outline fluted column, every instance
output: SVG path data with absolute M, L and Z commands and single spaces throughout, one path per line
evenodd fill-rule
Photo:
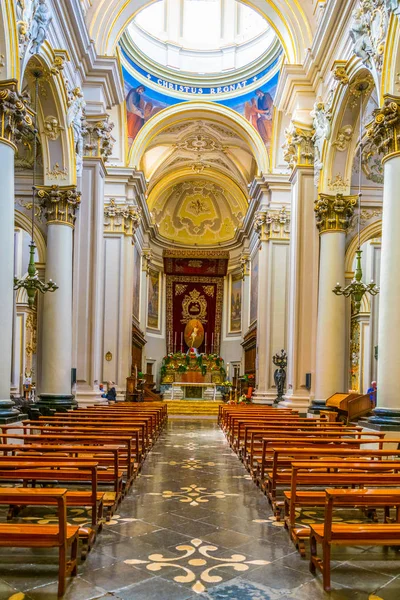
M 14 403 L 10 398 L 12 350 L 13 307 L 14 301 L 13 282 L 14 272 L 14 156 L 16 148 L 14 142 L 19 138 L 22 128 L 32 126 L 32 121 L 17 90 L 17 84 L 15 80 L 0 82 L 0 178 L 1 186 L 0 219 L 1 228 L 0 243 L 0 279 L 1 283 L 0 306 L 0 329 L 1 333 L 0 354 L 0 423 L 6 423 L 17 421 L 20 413 L 14 408 Z
M 316 354 L 316 381 L 315 396 L 310 411 L 314 412 L 324 405 L 327 398 L 337 392 L 346 391 L 347 387 L 345 377 L 345 348 L 346 332 L 345 309 L 345 297 L 334 295 L 333 290 L 337 282 L 344 287 L 345 267 L 345 245 L 346 231 L 353 213 L 357 200 L 357 196 L 332 195 L 320 194 L 318 199 L 315 203 L 315 211 L 320 238 L 319 282 Z
M 400 259 L 400 238 L 399 234 L 400 212 L 399 194 L 400 186 L 400 97 L 386 95 L 384 101 L 384 106 L 374 112 L 374 120 L 368 132 L 378 152 L 383 153 L 384 177 L 382 235 L 379 311 L 378 342 L 378 383 L 377 406 L 370 421 L 372 426 L 379 429 L 400 430 L 400 407 L 399 384 L 400 360 L 400 275 L 399 271 Z
M 279 408 L 296 408 L 304 411 L 308 406 L 315 389 L 315 346 L 317 322 L 318 287 L 318 268 L 319 246 L 318 232 L 315 227 L 314 204 L 314 150 L 312 142 L 313 129 L 309 126 L 292 123 L 286 131 L 286 143 L 284 147 L 284 157 L 292 171 L 290 176 L 291 190 L 291 219 L 288 315 L 288 338 L 287 349 L 288 361 L 285 400 L 279 404 Z M 306 388 L 306 373 L 311 373 L 311 389 Z
M 254 226 L 260 237 L 258 273 L 257 342 L 257 367 L 256 382 L 257 388 L 253 396 L 253 402 L 257 403 L 272 404 L 276 397 L 276 392 L 273 375 L 275 368 L 272 362 L 272 356 L 286 346 L 286 308 L 290 226 L 290 213 L 284 208 L 278 210 L 264 207 L 257 213 Z
M 73 233 L 77 210 L 80 203 L 80 195 L 75 186 L 59 186 L 55 185 L 39 187 L 37 194 L 47 222 L 47 251 L 46 278 L 57 282 L 58 288 L 53 294 L 45 294 L 43 301 L 42 338 L 42 372 L 39 405 L 46 410 L 65 410 L 76 404 L 71 391 L 72 347 L 72 298 L 73 276 Z
M 141 220 L 141 211 L 136 205 L 128 203 L 121 203 L 112 201 L 104 207 L 104 324 L 102 347 L 103 351 L 102 368 L 102 381 L 110 380 L 116 383 L 120 393 L 126 389 L 126 377 L 130 376 L 131 365 L 132 319 L 133 297 L 133 278 L 134 260 L 132 239 Z

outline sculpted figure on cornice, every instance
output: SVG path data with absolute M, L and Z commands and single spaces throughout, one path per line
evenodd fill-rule
M 106 162 L 111 155 L 115 141 L 111 133 L 114 127 L 114 123 L 109 121 L 108 117 L 105 119 L 98 120 L 94 122 L 86 122 L 83 134 L 85 142 L 84 145 L 84 154 L 87 156 L 95 156 L 102 157 Z
M 104 231 L 108 233 L 121 233 L 128 236 L 133 236 L 135 233 L 141 222 L 142 214 L 140 207 L 123 203 L 116 203 L 112 197 L 109 204 L 105 205 L 104 210 Z
M 314 109 L 311 114 L 313 118 L 314 134 L 312 138 L 312 141 L 314 145 L 314 159 L 315 185 L 318 186 L 320 177 L 320 173 L 323 167 L 322 154 L 324 141 L 330 139 L 331 129 L 331 124 L 332 116 L 330 111 L 323 102 L 319 101 L 314 105 Z
M 17 27 L 20 57 L 21 60 L 25 54 L 27 48 L 30 41 L 32 42 L 30 53 L 38 53 L 43 43 L 46 39 L 49 25 L 52 19 L 50 10 L 46 3 L 46 0 L 16 0 L 15 8 L 16 12 Z
M 60 134 L 65 128 L 61 127 L 56 116 L 48 115 L 44 120 L 43 131 L 44 135 L 49 139 L 53 141 L 57 140 L 59 138 Z
M 314 159 L 314 149 L 312 141 L 315 130 L 296 127 L 293 122 L 289 126 L 285 131 L 285 136 L 286 140 L 284 145 L 282 146 L 284 150 L 284 159 L 292 170 L 297 166 L 312 166 Z
M 84 142 L 84 124 L 86 103 L 84 99 L 83 94 L 80 88 L 76 87 L 70 92 L 69 107 L 67 117 L 67 123 L 70 128 L 71 125 L 73 130 L 76 158 L 76 169 L 78 178 L 82 174 Z
M 400 15 L 400 0 L 360 0 L 360 5 L 353 11 L 353 22 L 351 28 L 350 33 L 354 46 L 354 52 L 368 68 L 372 70 L 376 69 L 377 75 L 379 75 L 382 69 L 385 44 L 389 21 L 391 14 Z
M 290 214 L 284 206 L 279 210 L 263 210 L 256 213 L 254 221 L 254 229 L 258 234 L 261 241 L 267 241 L 271 239 L 289 239 L 290 235 Z
M 343 126 L 338 132 L 336 139 L 333 143 L 337 150 L 341 152 L 345 151 L 348 147 L 353 135 L 353 128 L 351 124 Z

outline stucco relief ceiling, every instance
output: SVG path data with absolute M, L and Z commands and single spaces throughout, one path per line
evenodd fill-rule
M 241 225 L 247 208 L 245 198 L 236 191 L 204 177 L 198 176 L 193 178 L 183 177 L 181 181 L 173 182 L 160 193 L 154 193 L 153 198 L 149 198 L 149 202 L 153 221 L 157 224 L 158 233 L 167 240 L 184 245 L 196 245 L 203 246 L 214 245 L 232 240 L 237 230 Z

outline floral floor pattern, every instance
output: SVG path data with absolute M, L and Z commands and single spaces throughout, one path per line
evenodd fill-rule
M 400 600 L 400 552 L 392 547 L 385 553 L 378 548 L 348 548 L 335 550 L 332 561 L 332 591 L 329 596 L 322 591 L 321 578 L 310 575 L 307 559 L 302 559 L 290 541 L 283 522 L 275 520 L 266 498 L 255 485 L 213 421 L 189 418 L 170 421 L 167 429 L 147 458 L 143 470 L 132 489 L 110 521 L 105 524 L 85 562 L 79 565 L 78 575 L 69 582 L 64 600 L 378 600 Z M 38 550 L 0 548 L 0 600 L 57 600 L 57 552 Z M 18 518 L 26 522 L 47 523 L 55 519 L 52 510 L 20 512 Z M 68 522 L 83 525 L 90 523 L 90 510 L 82 508 L 69 510 Z M 322 519 L 321 511 L 305 510 L 297 514 L 298 523 L 308 524 Z M 338 519 L 362 519 L 359 513 L 338 515 Z M 0 519 L 5 520 L 7 511 L 0 510 Z

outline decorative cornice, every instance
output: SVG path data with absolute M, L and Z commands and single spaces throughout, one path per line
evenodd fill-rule
M 114 199 L 111 199 L 109 204 L 105 205 L 104 210 L 104 233 L 120 234 L 133 237 L 140 224 L 142 216 L 140 207 L 130 204 L 117 204 Z
M 246 276 L 250 275 L 249 263 L 250 265 L 250 256 L 249 252 L 243 252 L 240 256 L 240 260 L 242 279 L 244 280 Z
M 76 186 L 63 186 L 53 185 L 51 186 L 37 186 L 37 195 L 43 214 L 47 220 L 47 224 L 58 224 L 67 225 L 74 227 L 76 216 L 81 200 L 81 192 L 77 191 Z
M 357 196 L 346 196 L 342 194 L 331 195 L 323 194 L 319 194 L 319 198 L 315 202 L 314 209 L 317 222 L 317 227 L 320 233 L 331 231 L 346 232 L 350 224 L 358 198 Z
M 142 271 L 146 272 L 147 276 L 149 273 L 153 256 L 152 250 L 149 248 L 143 248 L 142 255 Z
M 279 210 L 257 211 L 254 222 L 254 230 L 258 233 L 260 241 L 268 241 L 272 239 L 277 240 L 277 239 L 286 240 L 290 239 L 290 213 L 284 206 Z
M 296 167 L 312 167 L 314 162 L 314 147 L 312 141 L 315 131 L 311 128 L 306 128 L 297 125 L 292 121 L 289 126 L 285 131 L 286 142 L 282 147 L 284 150 L 284 159 L 288 164 L 290 169 L 292 170 Z
M 386 159 L 400 152 L 400 147 L 399 143 L 400 137 L 400 97 L 394 96 L 388 94 L 384 96 L 384 102 L 383 107 L 376 109 L 373 113 L 374 120 L 367 130 L 367 135 L 375 147 L 378 153 L 383 154 Z
M 114 127 L 114 123 L 109 121 L 109 115 L 105 117 L 96 118 L 95 120 L 87 118 L 83 131 L 84 139 L 84 155 L 90 157 L 100 157 L 107 161 L 110 156 L 111 156 L 115 139 L 111 134 L 111 132 Z
M 25 106 L 25 97 L 18 92 L 18 81 L 13 79 L 0 82 L 0 139 L 9 143 L 13 144 L 21 140 L 23 130 L 27 128 L 32 128 L 33 124 L 31 114 L 33 113 Z

